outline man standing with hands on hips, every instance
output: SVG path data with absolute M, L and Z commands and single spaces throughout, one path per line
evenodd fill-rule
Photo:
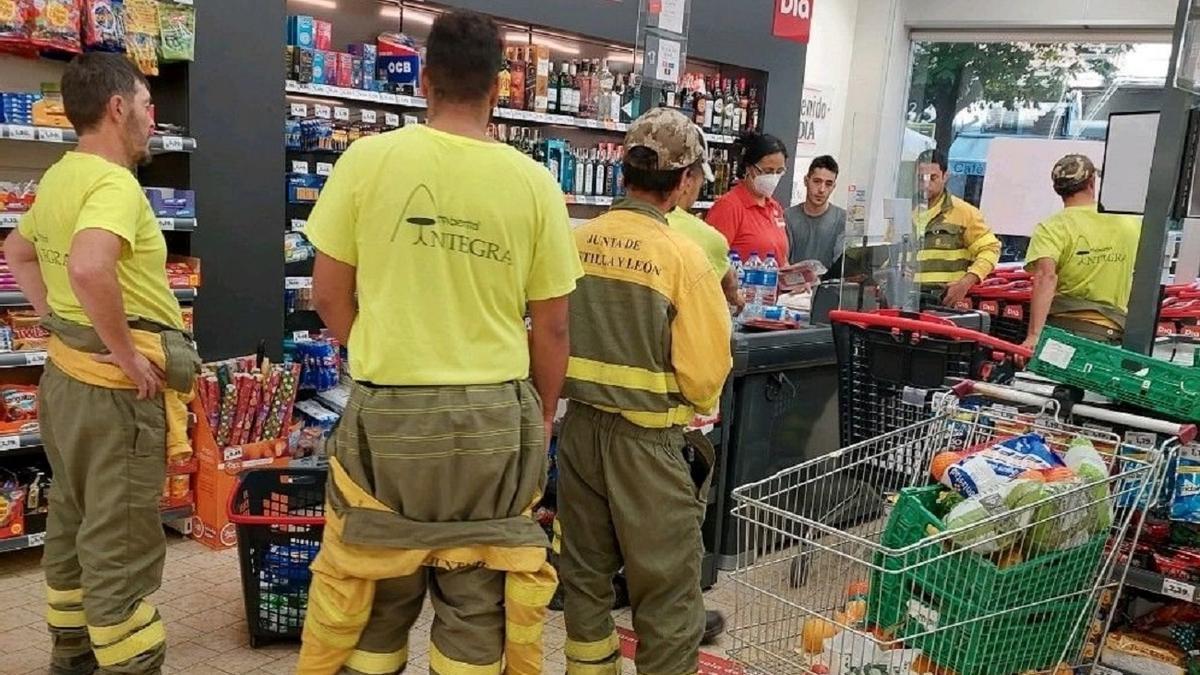
M 100 673 L 159 674 L 165 658 L 165 627 L 157 609 L 145 599 L 160 586 L 166 549 L 158 503 L 168 462 L 189 458 L 186 409 L 200 361 L 184 328 L 180 308 L 166 281 L 167 242 L 133 171 L 148 158 L 153 125 L 148 82 L 124 55 L 96 52 L 77 56 L 66 69 L 61 84 L 66 114 L 79 137 L 78 144 L 44 174 L 34 206 L 4 243 L 7 260 L 23 291 L 51 333 L 46 367 L 38 390 L 41 436 L 54 474 L 43 557 L 48 599 L 47 621 L 52 638 L 51 673 L 64 675 Z
M 916 211 L 914 221 L 919 249 L 915 281 L 920 288 L 924 304 L 939 304 L 945 307 L 952 307 L 964 300 L 972 287 L 991 274 L 999 261 L 1002 246 L 977 208 L 947 191 L 948 165 L 945 155 L 938 150 L 927 150 L 918 157 L 918 188 L 922 193 L 927 206 Z

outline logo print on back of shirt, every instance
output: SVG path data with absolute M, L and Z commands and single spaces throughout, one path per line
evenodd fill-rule
M 401 223 L 405 222 L 422 227 L 428 227 L 437 223 L 437 206 L 432 193 L 426 185 L 420 184 L 410 195 L 402 211 L 394 229 L 391 241 L 394 242 L 398 234 Z
M 441 215 L 431 190 L 422 183 L 409 196 L 394 227 L 391 242 L 395 242 L 403 222 L 416 226 L 416 235 L 409 245 L 435 248 L 511 265 L 512 259 L 510 251 L 501 244 L 470 234 L 454 231 L 446 231 L 442 228 L 475 232 L 481 230 L 481 223 Z

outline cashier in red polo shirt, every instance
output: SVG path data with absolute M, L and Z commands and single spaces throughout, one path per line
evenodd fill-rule
M 783 142 L 771 135 L 752 133 L 743 134 L 740 143 L 742 150 L 740 183 L 720 199 L 709 212 L 707 222 L 724 235 L 733 250 L 746 262 L 753 252 L 765 259 L 768 253 L 773 253 L 781 266 L 787 264 L 789 247 L 783 209 L 773 196 L 786 170 L 787 150 Z

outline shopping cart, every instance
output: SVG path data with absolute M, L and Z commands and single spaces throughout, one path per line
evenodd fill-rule
M 1137 507 L 1159 490 L 1166 456 L 1178 443 L 1196 435 L 1193 428 L 1077 405 L 1073 414 L 1174 436 L 1157 447 L 1131 447 L 1114 434 L 1059 421 L 1057 402 L 1004 387 L 966 382 L 938 398 L 932 418 L 835 452 L 734 491 L 742 556 L 732 577 L 737 603 L 730 629 L 731 655 L 748 673 L 838 675 L 857 673 L 954 673 L 958 675 L 999 675 L 1094 663 L 1108 625 L 1097 611 L 1104 597 L 1120 591 L 1129 561 L 1120 544 L 1135 543 L 1141 527 Z M 941 499 L 946 492 L 928 476 L 933 458 L 948 449 L 972 448 L 1030 432 L 1038 433 L 1060 457 L 1071 442 L 1089 441 L 1109 470 L 1108 476 L 1059 484 L 1027 482 L 1030 491 L 1018 501 L 994 503 L 994 513 L 951 527 Z M 991 403 L 997 398 L 1031 408 Z M 988 402 L 967 394 L 987 394 Z
M 840 444 L 845 447 L 929 418 L 932 393 L 944 389 L 948 378 L 972 379 L 1000 383 L 1010 382 L 1017 369 L 1017 360 L 1031 355 L 1028 350 L 986 334 L 961 328 L 948 319 L 930 314 L 913 314 L 890 309 L 874 312 L 832 311 L 830 315 L 839 369 Z
M 311 577 L 310 566 L 318 552 L 324 527 L 324 506 L 326 471 L 322 469 L 260 469 L 245 472 L 232 492 L 228 506 L 229 520 L 236 525 L 244 604 L 252 648 L 273 641 L 298 639 L 302 631 Z

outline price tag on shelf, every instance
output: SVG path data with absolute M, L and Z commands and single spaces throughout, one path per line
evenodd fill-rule
M 367 109 L 363 109 L 360 112 L 360 116 L 363 123 L 373 124 L 377 123 L 377 115 L 376 111 Z
M 603 122 L 605 130 L 614 131 L 616 128 L 616 123 L 610 120 L 607 120 Z
M 28 366 L 40 366 L 45 364 L 47 359 L 47 354 L 43 350 L 38 352 L 29 352 L 25 354 L 25 361 Z
M 9 127 L 7 135 L 10 138 L 16 140 L 23 140 L 30 141 L 35 140 L 35 131 L 33 127 L 25 126 L 19 126 L 15 125 Z
M 11 435 L 9 436 L 0 436 L 0 452 L 18 449 L 21 447 L 20 437 L 16 435 Z
M 323 176 L 327 176 L 331 175 L 333 168 L 333 164 L 325 162 L 317 162 L 316 167 L 316 175 Z
M 385 124 L 390 127 L 400 127 L 400 115 L 393 113 L 385 113 Z
M 308 108 L 307 104 L 301 103 L 290 103 L 290 115 L 294 117 L 308 117 Z
M 172 0 L 177 4 L 191 6 L 193 5 L 193 0 Z
M 1161 589 L 1162 595 L 1173 598 L 1191 602 L 1195 595 L 1195 586 L 1172 578 L 1164 578 Z
M 309 331 L 295 331 L 293 334 L 293 340 L 298 342 L 303 341 L 311 341 L 311 337 Z
M 168 231 L 173 231 L 175 228 L 175 219 L 171 218 L 158 218 L 158 224 L 161 230 Z
M 35 547 L 44 545 L 45 536 L 45 532 L 30 533 L 27 540 L 29 547 Z
M 63 130 L 55 128 L 38 127 L 36 131 L 38 141 L 47 142 L 53 142 L 58 143 L 64 141 Z
M 421 124 L 418 115 L 406 114 L 404 117 L 404 122 L 405 126 Z
M 303 232 L 306 228 L 307 224 L 307 220 L 303 219 L 291 219 L 291 230 L 294 232 Z
M 300 160 L 292 160 L 292 173 L 301 174 L 308 174 L 310 171 L 308 162 Z
M 11 213 L 13 214 L 5 213 L 0 215 L 0 228 L 16 228 L 19 224 L 22 214 Z
M 285 289 L 290 290 L 311 289 L 313 282 L 312 277 L 285 277 Z
M 176 152 L 183 151 L 184 147 L 184 142 L 182 138 L 177 136 L 162 136 L 162 145 L 164 150 Z
M 332 119 L 332 111 L 329 106 L 321 104 L 314 104 L 314 113 L 317 118 L 326 119 Z
M 350 109 L 343 107 L 335 107 L 333 113 L 334 111 L 334 119 L 341 121 L 350 121 Z

